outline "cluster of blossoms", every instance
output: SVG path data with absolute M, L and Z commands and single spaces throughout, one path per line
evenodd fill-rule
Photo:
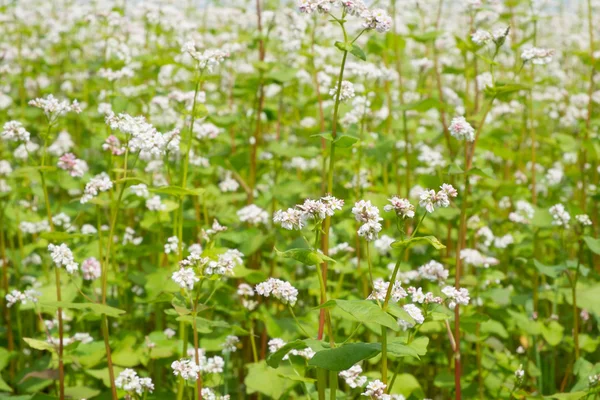
M 457 197 L 458 193 L 456 189 L 452 185 L 448 184 L 443 184 L 437 194 L 434 190 L 430 189 L 423 190 L 423 191 L 420 195 L 420 199 L 419 204 L 423 207 L 430 213 L 434 212 L 435 207 L 439 207 L 446 208 L 450 205 L 450 198 Z
M 72 252 L 68 246 L 64 243 L 59 245 L 49 244 L 48 249 L 51 257 L 56 266 L 60 268 L 60 267 L 64 266 L 69 274 L 72 274 L 78 270 L 79 265 L 74 261 L 74 257 Z
M 167 254 L 175 253 L 178 251 L 179 245 L 179 241 L 177 236 L 172 236 L 167 239 L 167 242 L 164 246 L 164 252 Z
M 452 120 L 448 128 L 452 136 L 460 140 L 464 140 L 468 142 L 473 142 L 475 139 L 475 130 L 463 116 L 459 116 L 452 119 Z
M 421 324 L 425 322 L 425 318 L 420 308 L 413 304 L 406 304 L 402 307 L 416 323 Z M 398 319 L 398 324 L 405 329 L 413 326 L 413 324 L 409 322 L 402 319 Z
M 115 136 L 114 135 L 110 135 L 105 141 L 102 145 L 102 149 L 105 151 L 110 151 L 112 155 L 116 155 L 118 156 L 124 154 L 126 150 L 121 144 L 120 140 Z
M 479 250 L 466 248 L 460 250 L 460 259 L 464 261 L 466 264 L 471 265 L 478 267 L 488 268 L 499 263 L 499 260 L 493 257 L 485 256 L 478 251 Z
M 306 347 L 308 348 L 297 350 L 299 349 L 293 349 L 288 352 L 283 358 L 283 360 L 288 360 L 290 355 L 299 356 L 307 360 L 309 360 L 316 354 L 310 347 Z M 285 341 L 279 338 L 276 338 L 269 340 L 268 345 L 270 353 L 274 353 L 286 345 Z
M 380 278 L 377 278 L 373 283 L 374 288 L 372 292 L 367 299 L 371 300 L 374 299 L 380 301 L 384 301 L 390 284 L 390 282 L 387 282 Z M 392 289 L 390 297 L 392 301 L 397 302 L 406 297 L 407 293 L 402 287 L 400 282 L 396 281 Z
M 183 289 L 193 290 L 194 284 L 200 280 L 197 276 L 193 268 L 185 268 L 181 267 L 180 269 L 172 274 L 172 280 L 177 284 Z
M 71 337 L 63 337 L 63 346 L 67 346 L 74 343 L 79 342 L 83 344 L 87 344 L 94 341 L 93 337 L 88 333 L 76 333 Z M 60 338 L 52 337 L 48 337 L 47 342 L 55 346 L 60 346 Z
M 469 291 L 465 288 L 461 288 L 457 289 L 451 286 L 447 286 L 442 289 L 442 293 L 448 297 L 451 300 L 448 306 L 451 310 L 455 308 L 457 304 L 462 305 L 468 305 L 470 300 Z
M 280 210 L 276 211 L 273 217 L 274 222 L 281 225 L 284 229 L 291 230 L 301 230 L 305 225 L 307 220 L 312 219 L 319 223 L 327 217 L 333 216 L 336 210 L 341 210 L 344 204 L 344 201 L 328 195 L 318 200 L 313 200 L 309 199 L 305 200 L 303 204 L 294 206 L 296 207 L 285 210 Z
M 588 215 L 586 214 L 578 214 L 580 215 L 576 215 L 575 218 L 581 225 L 586 226 L 590 226 L 592 225 L 592 221 Z
M 243 264 L 243 254 L 239 250 L 235 249 L 228 249 L 225 253 L 218 255 L 216 262 L 213 260 L 208 262 L 206 266 L 204 271 L 206 275 L 233 275 L 233 269 L 237 266 Z
M 66 153 L 60 157 L 58 163 L 58 167 L 69 172 L 72 177 L 81 177 L 88 171 L 88 167 L 87 163 L 83 160 L 77 158 L 74 154 L 70 153 Z
M 405 397 L 403 395 L 395 394 L 387 394 L 385 393 L 387 386 L 386 384 L 379 380 L 375 380 L 368 383 L 365 390 L 362 395 L 374 400 L 405 400 Z
M 91 179 L 86 185 L 84 191 L 84 195 L 81 197 L 80 202 L 81 204 L 85 204 L 95 197 L 101 192 L 105 192 L 112 188 L 113 184 L 109 176 L 106 172 L 102 172 Z
M 492 41 L 498 46 L 502 45 L 506 39 L 509 33 L 510 27 L 506 28 L 501 28 L 497 29 L 492 32 L 480 29 L 471 34 L 471 39 L 474 43 L 478 45 L 482 45 Z
M 358 235 L 365 238 L 368 241 L 372 241 L 378 238 L 378 233 L 383 229 L 379 221 L 384 219 L 380 217 L 380 213 L 378 208 L 372 205 L 370 201 L 361 200 L 356 202 L 351 212 L 355 215 L 355 220 L 364 224 L 358 229 Z
M 422 289 L 421 287 L 417 288 L 411 286 L 411 287 L 407 288 L 407 293 L 411 295 L 413 303 L 424 304 L 422 303 L 428 304 L 432 303 L 441 304 L 444 300 L 440 297 L 435 295 L 431 292 L 423 293 Z
M 293 306 L 297 300 L 298 290 L 295 288 L 288 282 L 278 279 L 270 278 L 266 281 L 258 284 L 255 289 L 258 294 L 262 296 L 268 297 L 272 295 L 283 303 Z
M 154 385 L 151 378 L 145 378 L 139 377 L 137 373 L 133 370 L 128 368 L 123 370 L 115 380 L 115 386 L 128 392 L 132 394 L 142 395 L 146 391 L 153 392 L 154 388 Z
M 225 342 L 221 344 L 224 353 L 231 353 L 236 352 L 237 348 L 237 344 L 238 345 L 240 341 L 238 337 L 233 335 L 229 335 L 225 338 Z
M 139 157 L 143 160 L 148 160 L 161 157 L 165 154 L 167 150 L 178 150 L 179 144 L 178 135 L 179 131 L 174 131 L 163 134 L 157 131 L 155 127 L 146 121 L 145 117 L 141 116 L 135 117 L 125 113 L 115 114 L 111 112 L 105 118 L 106 124 L 113 130 L 118 130 L 125 134 L 130 136 L 128 140 L 128 147 L 131 152 L 140 152 Z
M 221 64 L 224 60 L 230 56 L 229 52 L 224 51 L 216 49 L 209 49 L 202 52 L 197 50 L 196 45 L 194 41 L 188 41 L 183 45 L 181 50 L 182 52 L 190 55 L 193 59 L 197 61 L 198 68 L 202 70 L 206 69 L 208 72 L 212 72 L 213 68 Z
M 384 206 L 384 211 L 388 212 L 391 211 L 395 211 L 398 216 L 404 218 L 414 218 L 415 213 L 415 209 L 414 205 L 412 205 L 408 199 L 400 198 L 395 196 L 387 200 L 391 203 Z
M 34 289 L 27 289 L 22 292 L 18 290 L 13 290 L 5 296 L 6 302 L 7 307 L 10 307 L 18 302 L 24 304 L 28 302 L 37 303 L 40 293 Z
M 356 388 L 361 387 L 367 382 L 367 377 L 361 375 L 363 371 L 360 365 L 356 364 L 349 369 L 339 372 L 339 376 L 344 379 L 346 384 L 351 388 Z
M 44 98 L 37 98 L 31 101 L 27 104 L 42 109 L 49 122 L 52 123 L 60 116 L 70 112 L 74 112 L 78 114 L 82 112 L 81 108 L 76 99 L 71 103 L 66 100 L 59 100 L 50 94 Z
M 101 265 L 99 261 L 94 257 L 90 257 L 83 261 L 81 265 L 81 269 L 82 275 L 84 280 L 88 280 L 91 281 L 97 279 L 101 276 Z
M 245 283 L 243 283 L 238 286 L 237 293 L 241 298 L 242 303 L 243 307 L 251 311 L 253 310 L 258 306 L 258 302 L 250 298 L 255 296 L 254 290 L 251 286 Z
M 553 218 L 552 224 L 556 226 L 567 227 L 571 218 L 570 214 L 568 212 L 563 205 L 559 203 L 551 207 L 550 207 L 549 211 Z
M 362 0 L 299 0 L 298 5 L 300 11 L 306 14 L 310 14 L 316 11 L 320 13 L 329 13 L 333 7 L 337 7 L 342 6 L 347 13 L 363 19 L 362 27 L 369 30 L 374 29 L 381 33 L 387 32 L 391 29 L 392 23 L 392 19 L 383 9 L 377 9 L 369 10 Z
M 183 379 L 187 381 L 196 381 L 198 378 L 201 371 L 199 366 L 191 359 L 183 359 L 175 361 L 171 364 L 171 367 L 175 376 L 179 376 Z
M 420 278 L 434 282 L 442 282 L 448 279 L 449 272 L 444 268 L 442 264 L 434 260 L 432 260 L 427 263 L 423 265 L 418 268 L 418 274 Z
M 23 142 L 29 142 L 30 138 L 30 134 L 19 121 L 8 121 L 3 125 L 2 138 L 3 140 Z
M 263 209 L 259 207 L 254 204 L 249 205 L 244 207 L 237 211 L 237 215 L 240 221 L 249 223 L 253 225 L 266 224 L 268 223 L 269 217 L 268 213 Z
M 355 93 L 353 84 L 350 81 L 344 80 L 341 83 L 341 87 L 339 90 L 339 101 L 344 102 L 355 97 Z M 338 95 L 338 88 L 337 84 L 329 90 L 329 94 L 336 99 Z
M 515 211 L 511 212 L 508 217 L 510 221 L 517 223 L 526 224 L 530 224 L 535 214 L 535 210 L 531 204 L 524 200 L 518 200 L 515 205 Z
M 534 64 L 542 65 L 550 63 L 554 54 L 554 49 L 547 49 L 532 47 L 523 51 L 521 55 L 521 59 L 525 62 L 531 61 Z

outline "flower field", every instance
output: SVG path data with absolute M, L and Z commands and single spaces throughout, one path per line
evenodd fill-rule
M 0 8 L 0 400 L 376 399 L 381 400 L 600 399 L 600 29 L 600 0 L 257 0 L 153 1 L 2 0 Z

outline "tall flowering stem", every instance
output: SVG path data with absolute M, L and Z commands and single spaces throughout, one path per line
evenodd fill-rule
M 348 53 L 348 50 L 343 50 L 343 54 L 337 81 L 337 89 L 334 108 L 332 124 L 332 140 L 330 145 L 329 164 L 327 184 L 327 190 L 325 194 L 333 194 L 333 181 L 335 153 L 335 140 L 337 136 L 337 123 L 344 71 Z M 324 255 L 328 255 L 329 249 L 329 233 L 331 225 L 331 217 L 327 216 L 324 222 L 323 227 L 322 250 Z M 325 296 L 321 295 L 321 305 L 327 301 L 326 297 L 328 262 L 323 262 L 321 266 L 322 279 L 325 290 Z M 329 319 L 326 309 L 321 309 L 319 320 L 318 339 L 321 340 L 323 336 L 325 318 Z M 346 12 L 344 9 L 341 20 L 332 15 L 332 17 L 340 26 L 343 32 L 345 44 L 348 40 L 348 36 L 344 24 L 344 19 Z M 329 340 L 334 342 L 333 336 Z
M 44 137 L 44 143 L 39 171 L 41 180 L 47 217 L 51 232 L 53 232 L 55 229 L 52 219 L 52 214 L 44 171 L 49 138 L 51 132 L 52 124 L 49 120 L 48 124 L 47 131 Z M 64 365 L 63 356 L 64 346 L 63 344 L 64 330 L 62 314 L 62 308 L 59 307 L 57 311 L 58 315 L 59 341 L 58 352 L 59 374 L 59 396 L 61 400 L 64 400 Z M 55 281 L 57 302 L 61 302 L 62 298 L 60 276 L 60 272 L 59 268 L 55 268 Z

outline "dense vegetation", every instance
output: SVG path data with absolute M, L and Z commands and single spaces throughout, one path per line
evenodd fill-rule
M 297 3 L 274 0 L 245 0 L 224 2 L 140 1 L 7 0 L 0 2 L 0 249 L 2 316 L 0 327 L 0 399 L 362 399 L 596 399 L 600 397 L 600 257 L 599 220 L 600 1 L 520 0 L 301 0 Z

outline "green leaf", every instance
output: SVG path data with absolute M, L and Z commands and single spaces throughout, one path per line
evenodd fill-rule
M 165 187 L 153 188 L 149 189 L 151 192 L 155 193 L 171 195 L 177 197 L 182 197 L 187 195 L 192 196 L 200 196 L 204 192 L 203 188 L 188 189 L 177 186 L 167 186 Z
M 548 396 L 543 397 L 546 399 L 567 400 L 578 400 L 584 398 L 587 394 L 587 392 L 581 391 L 576 391 L 578 392 L 564 393 L 558 393 Z
M 566 266 L 562 265 L 547 266 L 534 259 L 533 261 L 534 265 L 538 271 L 540 273 L 544 275 L 555 279 L 556 278 L 564 271 L 567 269 Z
M 549 345 L 554 347 L 561 343 L 562 339 L 563 339 L 564 327 L 557 322 L 553 320 L 547 325 L 541 325 L 541 331 L 542 335 Z
M 346 313 L 348 314 L 356 321 L 364 323 L 373 323 L 385 326 L 395 331 L 399 330 L 398 324 L 394 318 L 383 310 L 373 302 L 368 300 L 330 300 L 316 308 L 328 308 L 337 306 Z
M 51 307 L 56 308 L 69 309 L 88 310 L 97 315 L 101 315 L 105 314 L 111 317 L 118 317 L 126 311 L 119 309 L 102 304 L 94 303 L 73 303 L 61 301 L 62 302 L 50 302 L 40 303 L 40 306 Z
M 587 245 L 590 250 L 594 253 L 600 255 L 600 239 L 596 239 L 589 236 L 584 236 L 583 239 Z
M 313 250 L 300 248 L 292 249 L 282 252 L 275 248 L 276 253 L 280 256 L 286 258 L 290 258 L 309 266 L 313 265 L 317 265 L 322 263 L 326 261 L 335 263 L 335 260 L 323 254 Z
M 364 61 L 366 61 L 366 55 L 362 49 L 358 46 L 356 44 L 352 44 L 351 46 L 350 53 L 357 57 L 358 58 Z
M 322 133 L 311 135 L 311 137 L 320 137 L 328 141 L 334 141 L 334 139 L 331 132 L 325 132 L 323 133 Z
M 45 341 L 40 340 L 31 338 L 23 338 L 24 341 L 32 348 L 38 350 L 56 351 L 55 346 Z
M 380 353 L 381 349 L 381 345 L 377 343 L 351 343 L 340 347 L 318 351 L 309 362 L 309 365 L 314 366 L 333 371 L 340 371 L 348 369 L 358 362 L 374 357 Z
M 2 376 L 0 376 L 0 391 L 7 392 L 12 392 L 12 388 L 3 380 Z
M 90 237 L 90 235 L 72 233 L 62 232 L 41 232 L 40 237 L 54 243 L 59 242 L 64 242 L 76 239 Z
M 65 387 L 65 396 L 74 399 L 86 399 L 91 398 L 100 394 L 100 390 L 82 386 L 77 386 L 73 387 Z
M 344 148 L 348 148 L 355 144 L 359 139 L 353 136 L 347 135 L 339 135 L 334 141 L 337 147 Z
M 447 247 L 441 243 L 436 237 L 432 236 L 424 236 L 420 237 L 416 237 L 404 240 L 392 242 L 391 247 L 394 248 L 407 248 L 413 245 L 423 241 L 427 242 L 436 249 L 439 250 Z
M 275 399 L 279 399 L 283 397 L 284 393 L 290 388 L 299 383 L 297 382 L 288 380 L 280 376 L 284 373 L 280 371 L 281 369 L 276 370 L 268 366 L 264 360 L 257 363 L 247 364 L 248 372 L 244 381 L 247 394 L 250 394 L 258 392 Z M 287 368 L 289 374 L 293 374 L 293 371 L 291 367 Z

